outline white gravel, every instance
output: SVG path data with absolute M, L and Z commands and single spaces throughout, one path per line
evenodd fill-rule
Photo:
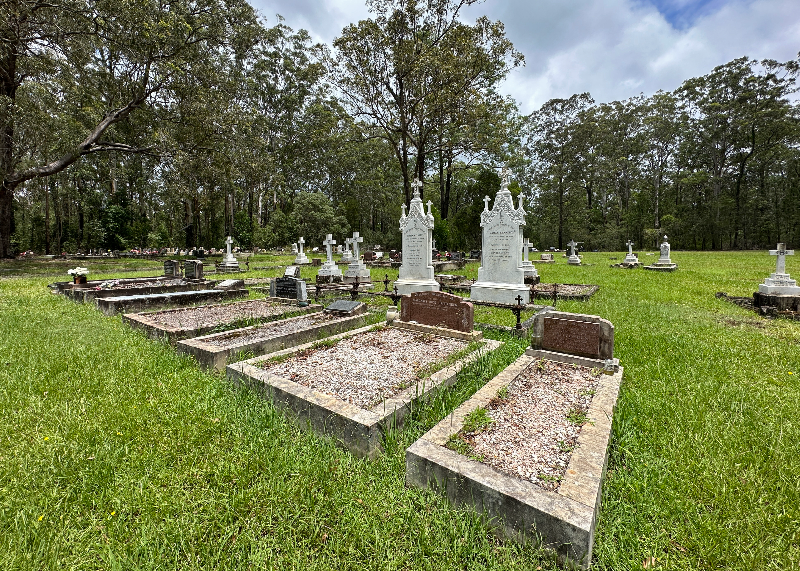
M 297 306 L 280 303 L 273 303 L 263 300 L 248 300 L 229 304 L 192 307 L 148 314 L 141 316 L 151 324 L 180 329 L 205 327 L 223 325 L 246 319 L 260 319 L 279 315 L 298 310 Z
M 486 409 L 493 422 L 486 431 L 462 435 L 473 447 L 473 455 L 502 472 L 534 483 L 546 489 L 556 491 L 567 467 L 581 427 L 566 418 L 574 411 L 587 411 L 599 381 L 600 372 L 583 367 L 542 360 L 536 360 L 508 385 L 508 394 L 504 399 L 494 399 Z
M 469 342 L 456 339 L 412 332 L 388 327 L 344 338 L 331 347 L 322 347 L 297 354 L 285 361 L 276 363 L 265 361 L 259 365 L 271 373 L 348 402 L 365 409 L 371 408 L 385 399 L 390 398 L 415 382 L 421 369 L 467 347 Z
M 204 340 L 209 344 L 222 347 L 234 344 L 238 345 L 248 343 L 252 343 L 275 338 L 315 326 L 324 322 L 336 320 L 343 318 L 319 312 L 315 312 L 301 317 L 271 322 L 255 327 L 244 332 L 236 330 L 224 335 Z

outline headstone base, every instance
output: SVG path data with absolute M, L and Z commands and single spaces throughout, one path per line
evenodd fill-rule
M 399 294 L 402 295 L 409 295 L 414 292 L 433 291 L 439 292 L 440 288 L 439 283 L 432 279 L 430 280 L 415 280 L 407 279 L 405 280 L 399 280 L 395 281 L 395 285 Z
M 305 254 L 301 255 L 298 255 L 295 259 L 293 263 L 294 264 L 296 265 L 309 264 L 310 262 L 308 258 Z
M 797 286 L 796 280 L 791 279 L 789 274 L 778 274 L 774 273 L 768 278 L 766 278 L 764 283 L 759 285 L 758 293 L 770 295 L 779 295 L 800 296 L 800 286 Z
M 649 270 L 665 272 L 671 272 L 677 270 L 677 264 L 669 262 L 663 262 L 660 260 L 649 266 L 644 266 L 644 270 Z
M 357 280 L 360 282 L 371 282 L 371 274 L 369 269 L 361 262 L 357 262 L 349 265 L 347 270 L 344 275 L 343 282 L 346 283 L 353 283 Z
M 575 255 L 576 256 L 569 256 L 567 262 L 570 265 L 581 265 L 581 260 L 579 256 Z
M 521 296 L 523 303 L 528 303 L 530 296 L 530 289 L 524 284 L 514 284 L 490 282 L 475 282 L 470 289 L 470 299 L 480 301 L 513 305 L 517 304 L 516 296 Z
M 753 293 L 753 305 L 756 307 L 774 307 L 779 311 L 789 311 L 800 312 L 800 291 L 796 294 L 792 295 L 759 292 Z
M 223 262 L 216 265 L 216 272 L 223 273 L 240 272 L 241 270 L 237 260 L 235 260 L 232 262 L 223 260 Z
M 342 277 L 342 272 L 340 268 L 334 263 L 325 262 L 322 266 L 318 272 L 318 276 L 329 277 Z

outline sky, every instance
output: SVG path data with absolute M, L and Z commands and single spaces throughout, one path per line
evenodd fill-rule
M 511 72 L 501 88 L 501 92 L 513 96 L 523 113 L 530 113 L 552 98 L 567 98 L 576 93 L 589 92 L 598 103 L 621 100 L 641 94 L 650 95 L 659 90 L 671 91 L 679 87 L 684 80 L 708 74 L 714 67 L 743 56 L 784 61 L 796 58 L 800 49 L 800 0 L 485 0 L 463 11 L 462 20 L 468 23 L 483 15 L 504 22 L 507 36 L 525 57 L 526 65 Z M 293 29 L 307 29 L 315 41 L 330 44 L 346 25 L 371 17 L 363 0 L 249 0 L 271 26 L 279 13 Z

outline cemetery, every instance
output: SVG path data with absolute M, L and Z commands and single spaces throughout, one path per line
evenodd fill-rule
M 283 3 L 280 14 L 265 0 L 110 2 L 13 0 L 0 24 L 0 569 L 208 569 L 659 570 L 800 570 L 800 258 L 794 255 L 800 241 L 800 56 L 789 32 L 800 28 L 800 12 L 787 1 L 596 3 L 578 10 L 533 10 L 526 3 L 459 0 Z

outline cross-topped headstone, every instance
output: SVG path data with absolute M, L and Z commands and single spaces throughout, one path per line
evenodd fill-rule
M 575 247 L 578 246 L 578 242 L 577 244 L 574 240 L 572 240 L 566 245 L 571 248 L 571 256 L 575 256 Z
M 303 253 L 303 246 L 305 242 L 303 237 L 300 237 L 298 241 L 299 253 L 301 256 Z
M 777 249 L 769 251 L 770 255 L 777 256 L 776 274 L 786 274 L 786 265 L 785 256 L 790 255 L 794 255 L 794 250 L 787 250 L 785 247 L 785 243 L 777 243 Z
M 233 240 L 231 236 L 228 236 L 225 242 L 227 246 L 227 255 L 231 257 L 232 251 L 231 251 Z
M 524 262 L 528 262 L 529 255 L 529 251 L 533 244 L 526 238 L 524 242 L 523 243 L 523 248 L 524 256 L 523 260 Z
M 510 172 L 506 164 L 501 169 L 501 181 L 504 188 L 507 188 L 509 184 L 510 180 Z
M 485 211 L 489 211 L 489 206 L 488 206 L 490 199 L 490 198 L 487 194 L 483 200 L 485 204 Z
M 332 234 L 326 234 L 326 240 L 322 243 L 326 246 L 327 256 L 327 261 L 332 262 L 333 249 L 332 248 L 336 243 L 336 241 L 332 239 Z
M 353 256 L 357 261 L 360 257 L 359 250 L 359 243 L 363 243 L 364 239 L 363 237 L 360 237 L 359 232 L 354 232 L 352 239 L 353 252 Z
M 629 241 L 626 242 L 626 246 L 628 246 L 629 250 L 628 255 L 631 256 L 633 255 L 632 248 L 634 244 L 633 242 L 629 240 Z

